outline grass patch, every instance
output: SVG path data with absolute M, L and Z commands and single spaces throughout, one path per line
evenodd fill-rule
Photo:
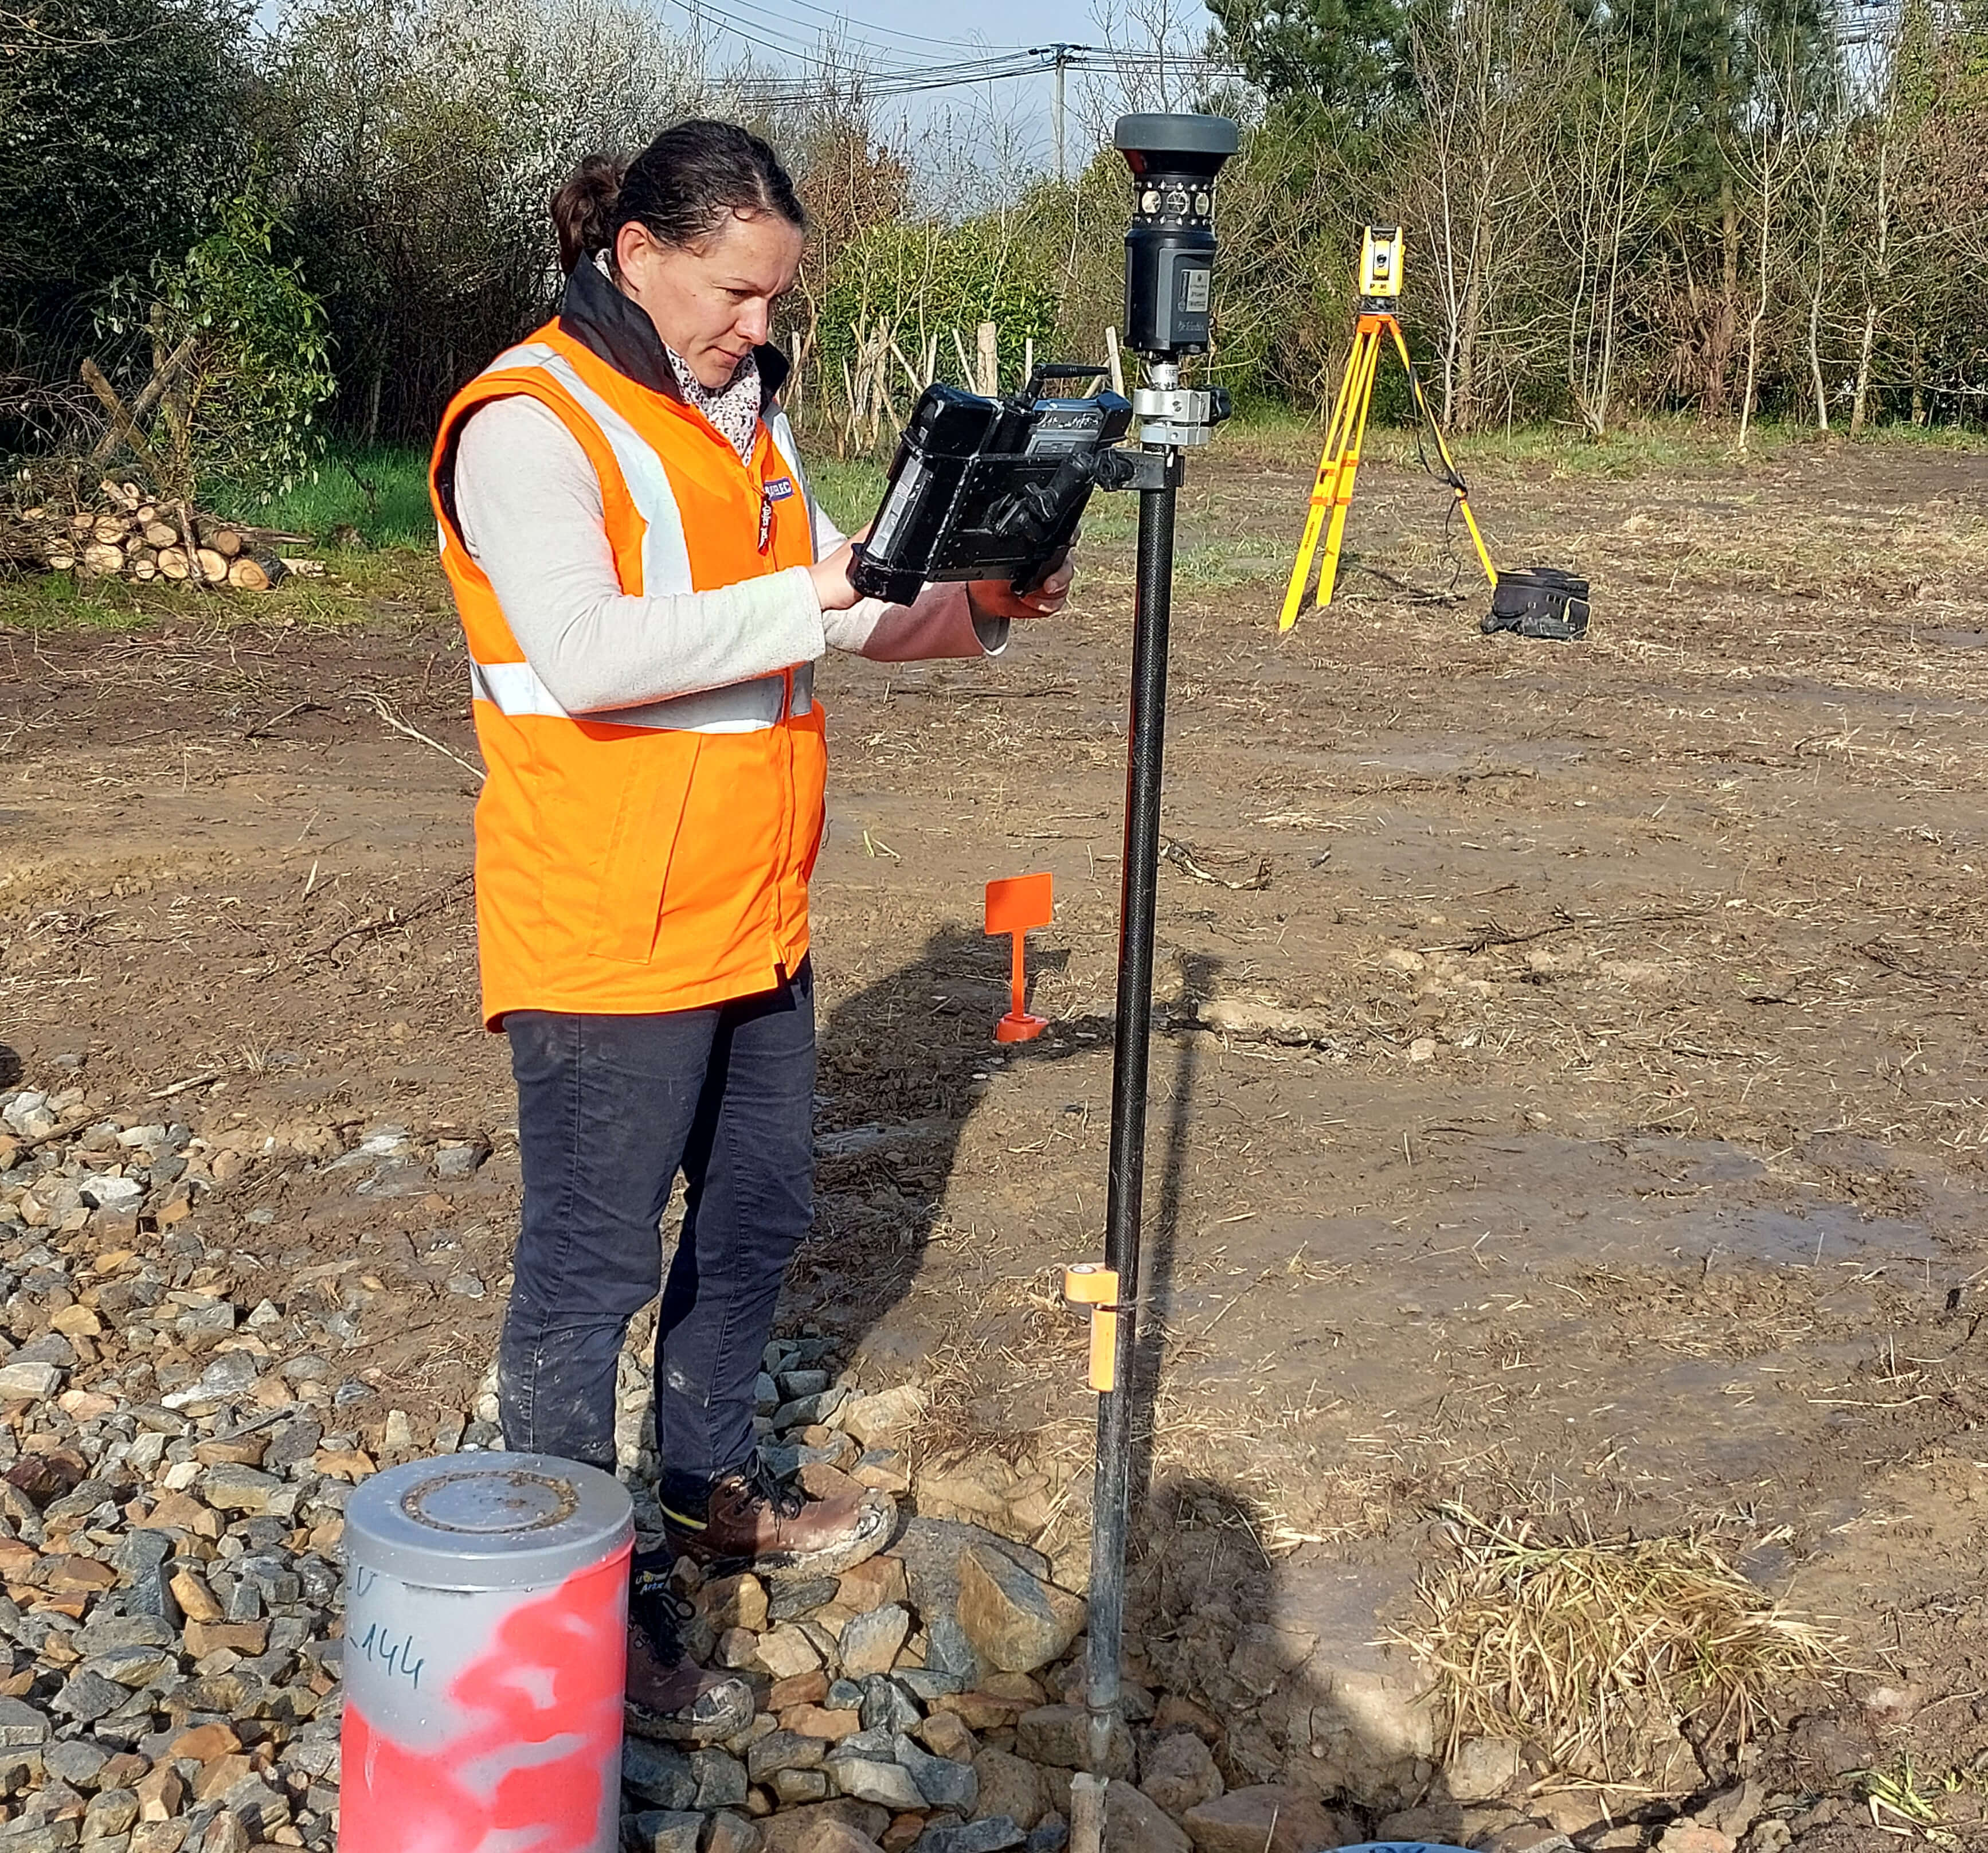
M 1745 1739 L 1799 1682 L 1834 1676 L 1841 1642 L 1810 1621 L 1781 1609 L 1705 1539 L 1689 1536 L 1561 1544 L 1536 1539 L 1526 1523 L 1481 1519 L 1459 1505 L 1442 1508 L 1454 1556 L 1418 1587 L 1427 1618 L 1417 1633 L 1398 1636 L 1434 1674 L 1449 1719 L 1451 1747 L 1468 1734 L 1536 1739 L 1565 1770 L 1594 1780 L 1629 1781 L 1652 1775 L 1651 1750 L 1679 1720 L 1710 1712 L 1714 1730 Z
M 261 502 L 218 498 L 215 513 L 247 523 L 309 536 L 317 548 L 360 545 L 376 549 L 403 548 L 433 552 L 437 541 L 427 485 L 428 452 L 413 446 L 336 445 L 320 461 L 311 476 L 282 495 Z
M 809 484 L 832 519 L 844 533 L 852 533 L 873 519 L 881 503 L 888 475 L 888 463 L 866 458 L 844 460 L 828 455 L 803 457 Z

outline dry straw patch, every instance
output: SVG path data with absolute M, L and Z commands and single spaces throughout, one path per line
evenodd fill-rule
M 1562 1769 L 1597 1780 L 1632 1782 L 1651 1774 L 1654 1754 L 1684 1721 L 1696 1719 L 1712 1737 L 1750 1736 L 1767 1716 L 1772 1697 L 1801 1681 L 1832 1682 L 1841 1673 L 1841 1638 L 1772 1600 L 1709 1541 L 1696 1535 L 1562 1544 L 1537 1539 L 1528 1522 L 1480 1518 L 1460 1505 L 1442 1508 L 1454 1556 L 1418 1585 L 1427 1618 L 1418 1632 L 1397 1635 L 1434 1674 L 1450 1720 L 1451 1748 L 1465 1735 L 1512 1736 L 1540 1743 Z

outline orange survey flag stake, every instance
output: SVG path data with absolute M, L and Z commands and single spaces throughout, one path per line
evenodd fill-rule
M 988 934 L 1009 933 L 1013 941 L 1011 1009 L 996 1023 L 996 1041 L 1005 1043 L 1033 1040 L 1047 1026 L 1046 1019 L 1029 1014 L 1026 1009 L 1025 939 L 1027 931 L 1050 924 L 1053 916 L 1052 876 L 1043 874 L 992 881 L 986 886 L 986 931 Z

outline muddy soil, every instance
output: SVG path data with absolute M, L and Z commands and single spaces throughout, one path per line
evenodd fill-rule
M 1789 1740 L 1782 1780 L 1826 1804 L 1799 1821 L 1802 1845 L 1874 1844 L 1849 1771 L 1912 1754 L 1919 1771 L 1966 1770 L 1988 1741 L 1978 1422 L 1988 1408 L 1982 1149 L 1988 1138 L 1988 458 L 1958 452 L 1808 448 L 1624 477 L 1487 465 L 1474 498 L 1503 558 L 1579 566 L 1595 581 L 1594 631 L 1576 647 L 1479 636 L 1483 590 L 1444 523 L 1447 492 L 1384 458 L 1362 477 L 1339 598 L 1280 638 L 1273 620 L 1313 464 L 1301 445 L 1235 434 L 1189 474 L 1175 621 L 1154 1071 L 1144 1342 L 1159 1414 L 1144 1460 L 1143 1625 L 1162 1637 L 1188 1608 L 1225 1599 L 1361 1641 L 1412 1614 L 1412 1577 L 1443 1549 L 1431 1517 L 1443 1502 L 1598 1534 L 1712 1530 L 1792 1606 L 1834 1618 L 1858 1672 L 1838 1695 L 1788 1699 L 1836 1724 Z M 299 623 L 279 592 L 222 624 L 191 604 L 131 631 L 8 630 L 0 599 L 0 1080 L 70 1085 L 230 1138 L 248 1162 L 200 1213 L 240 1270 L 360 1311 L 354 1370 L 417 1415 L 469 1405 L 491 1355 L 517 1189 L 504 1048 L 478 1026 L 467 872 L 475 776 L 462 654 L 435 572 L 411 563 L 399 616 L 346 634 Z M 784 1317 L 845 1337 L 877 1379 L 918 1374 L 937 1395 L 925 1466 L 935 1504 L 971 1510 L 973 1459 L 1016 1463 L 1039 1545 L 1081 1579 L 1090 1426 L 1080 1324 L 1057 1299 L 1060 1267 L 1099 1252 L 1110 1082 L 1131 583 L 1128 509 L 1097 520 L 1075 607 L 986 664 L 824 665 L 834 767 L 814 905 L 823 1034 L 819 1217 Z M 1039 1043 L 998 1051 L 1006 949 L 981 933 L 982 884 L 1032 869 L 1054 874 L 1057 918 L 1031 942 Z M 313 1140 L 350 1146 L 383 1124 L 494 1148 L 472 1180 L 351 1182 L 298 1158 Z

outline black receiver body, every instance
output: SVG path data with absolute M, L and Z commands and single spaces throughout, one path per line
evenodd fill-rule
M 1084 398 L 1046 396 L 1048 381 L 1094 380 L 1101 369 L 1060 366 L 1040 367 L 1022 394 L 997 400 L 938 384 L 925 389 L 901 439 L 882 503 L 868 537 L 857 547 L 850 578 L 861 594 L 908 604 L 928 581 L 1009 578 L 1023 591 L 1040 584 L 1073 541 L 1103 456 L 1129 429 L 1132 407 L 1123 396 L 1105 391 Z

